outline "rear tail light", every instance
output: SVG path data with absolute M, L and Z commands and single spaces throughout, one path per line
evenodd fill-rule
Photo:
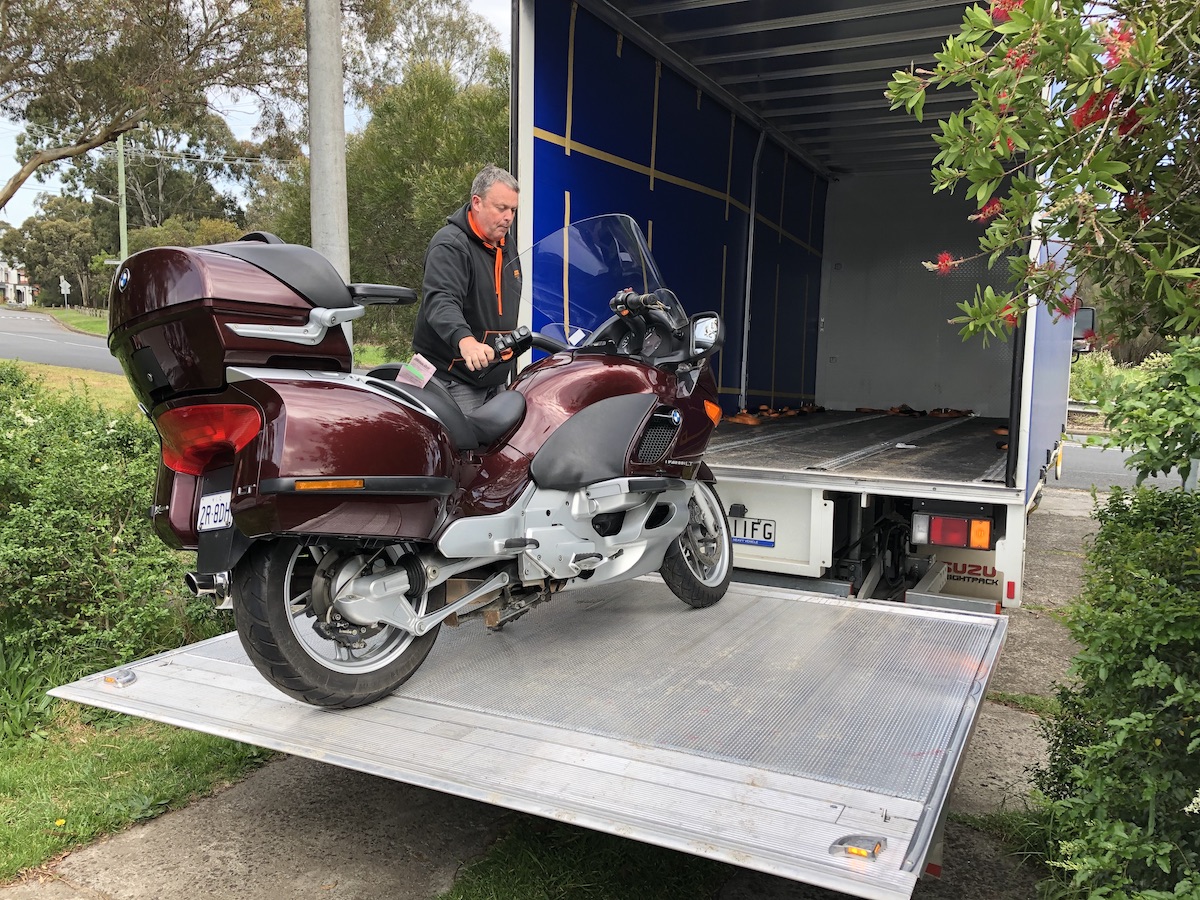
M 243 448 L 257 435 L 262 425 L 261 415 L 255 407 L 242 404 L 210 404 L 181 407 L 169 410 L 160 415 L 155 423 L 161 438 L 163 463 L 169 468 L 182 474 L 201 475 L 213 459 L 222 452 L 233 453 Z
M 919 513 L 912 517 L 912 543 L 986 550 L 991 548 L 992 521 L 988 519 L 935 515 Z

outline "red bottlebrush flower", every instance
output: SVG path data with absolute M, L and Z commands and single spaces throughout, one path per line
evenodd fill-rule
M 1007 113 L 1010 109 L 1008 101 L 1009 96 L 1007 90 L 1000 90 L 997 96 L 998 100 L 998 111 L 1001 113 Z
M 1101 42 L 1105 47 L 1105 66 L 1110 69 L 1115 68 L 1129 57 L 1134 37 L 1133 31 L 1125 23 L 1121 23 L 1101 38 Z
M 1007 304 L 1000 310 L 1000 315 L 1004 322 L 1011 327 L 1017 326 L 1019 319 L 1017 312 L 1013 309 L 1011 305 Z
M 936 269 L 938 274 L 942 276 L 949 275 L 952 270 L 957 263 L 957 261 L 949 251 L 944 251 L 938 254 Z
M 1011 20 L 1011 11 L 1016 8 L 1023 6 L 1024 0 L 993 0 L 991 11 L 991 16 L 994 22 L 1001 23 Z
M 1090 343 L 1095 341 L 1097 337 L 1096 332 L 1092 329 L 1086 329 L 1082 334 L 1082 339 Z
M 1135 135 L 1139 133 L 1143 127 L 1142 120 L 1135 107 L 1131 107 L 1125 114 L 1118 126 L 1118 132 L 1119 136 Z
M 1147 193 L 1135 193 L 1124 195 L 1122 202 L 1126 209 L 1137 213 L 1141 221 L 1147 221 L 1152 214 L 1152 209 L 1149 204 L 1148 199 L 1153 194 Z
M 1063 294 L 1054 306 L 1054 312 L 1058 318 L 1073 319 L 1075 315 L 1080 307 L 1080 301 L 1076 295 L 1069 295 Z
M 1029 64 L 1031 60 L 1030 54 L 1026 52 L 1022 52 L 1017 48 L 1013 48 L 1006 53 L 1005 60 L 1008 65 L 1018 74 L 1024 70 Z
M 1117 95 L 1116 89 L 1108 91 L 1102 95 L 1094 94 L 1090 95 L 1085 102 L 1072 113 L 1071 120 L 1076 129 L 1081 129 L 1107 117 Z
M 986 222 L 999 215 L 1003 210 L 1002 203 L 999 198 L 992 198 L 975 214 L 968 216 L 968 221 L 975 221 Z

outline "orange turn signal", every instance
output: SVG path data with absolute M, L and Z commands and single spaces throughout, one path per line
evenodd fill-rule
M 990 548 L 991 528 L 991 521 L 986 519 L 972 519 L 970 522 L 970 531 L 969 546 L 974 549 L 980 549 L 985 550 Z
M 340 479 L 338 480 L 319 480 L 295 481 L 295 489 L 299 491 L 346 490 L 362 490 L 365 484 L 363 479 Z
M 712 422 L 714 427 L 718 425 L 722 417 L 722 411 L 719 405 L 711 401 L 705 400 L 704 405 L 706 413 Z

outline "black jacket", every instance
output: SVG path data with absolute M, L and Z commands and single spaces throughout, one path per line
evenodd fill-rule
M 498 333 L 510 332 L 516 328 L 521 290 L 521 273 L 514 263 L 516 256 L 508 240 L 499 248 L 501 290 L 497 292 L 497 249 L 474 232 L 468 221 L 468 204 L 449 216 L 446 225 L 435 234 L 426 251 L 424 263 L 423 295 L 414 330 L 413 347 L 442 373 L 474 386 L 502 385 L 510 378 L 515 366 L 515 360 L 494 363 L 482 371 L 470 372 L 458 354 L 458 342 L 469 334 L 482 341 Z

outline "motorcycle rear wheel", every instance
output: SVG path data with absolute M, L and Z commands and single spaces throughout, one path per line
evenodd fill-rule
M 708 607 L 719 601 L 726 593 L 731 577 L 733 565 L 733 550 L 728 522 L 720 499 L 714 487 L 697 481 L 692 499 L 689 503 L 689 521 L 680 536 L 668 547 L 660 573 L 666 584 L 676 596 L 694 608 Z
M 352 648 L 319 634 L 313 627 L 317 621 L 312 604 L 312 586 L 319 548 L 304 546 L 294 539 L 283 538 L 255 544 L 241 560 L 233 571 L 233 602 L 236 626 L 242 644 L 255 668 L 282 693 L 314 705 L 331 708 L 350 708 L 368 704 L 393 692 L 417 670 L 432 648 L 440 625 L 419 637 L 391 625 L 374 626 L 361 647 Z M 444 606 L 446 590 L 442 584 L 413 604 L 418 614 L 426 614 Z

